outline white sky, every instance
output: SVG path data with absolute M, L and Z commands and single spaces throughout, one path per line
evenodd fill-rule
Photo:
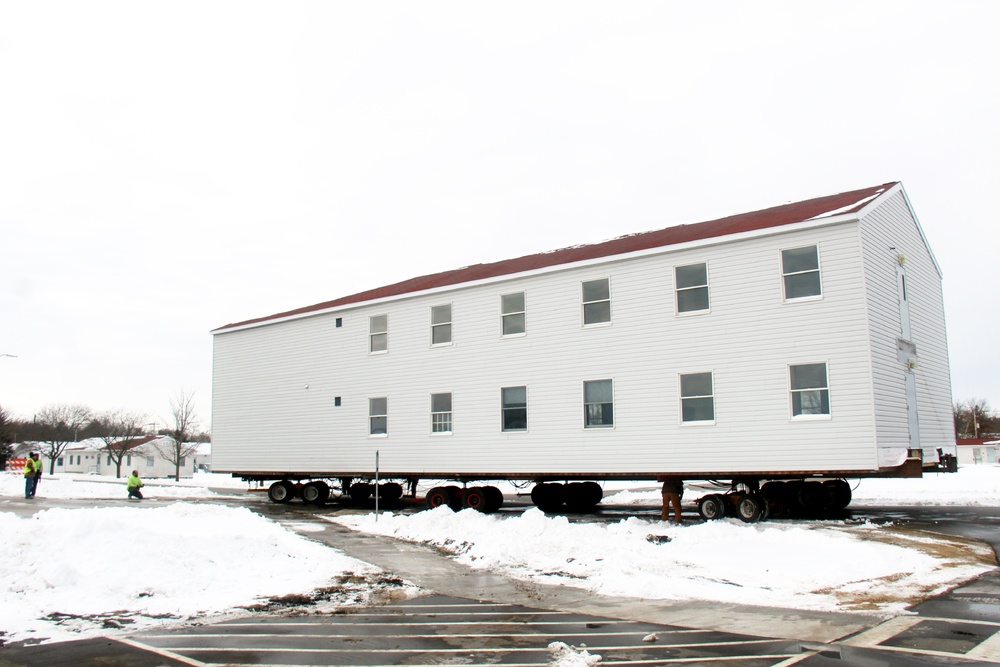
M 612 523 L 573 522 L 532 509 L 520 515 L 490 515 L 444 508 L 410 514 L 337 512 L 332 507 L 328 519 L 364 531 L 436 546 L 471 567 L 519 579 L 582 588 L 599 594 L 672 600 L 704 600 L 818 610 L 900 614 L 909 605 L 994 568 L 995 558 L 989 545 L 951 542 L 951 548 L 935 548 L 951 538 L 841 521 L 768 521 L 749 525 L 734 518 L 679 526 L 636 516 Z M 45 617 L 56 614 L 132 616 L 129 633 L 159 622 L 148 617 L 169 612 L 176 617 L 169 624 L 232 613 L 266 598 L 321 589 L 346 572 L 362 575 L 356 588 L 329 602 L 335 606 L 373 598 L 385 585 L 375 568 L 281 528 L 247 509 L 163 500 L 213 497 L 205 485 L 232 484 L 232 477 L 201 474 L 181 484 L 150 480 L 143 491 L 147 500 L 116 505 L 100 499 L 123 499 L 125 481 L 67 475 L 43 476 L 37 502 L 68 498 L 93 499 L 93 507 L 44 509 L 28 517 L 8 511 L 0 512 L 0 557 L 0 625 L 9 641 L 46 637 L 58 640 L 109 633 L 97 617 L 56 625 Z M 878 503 L 904 505 L 934 499 L 940 504 L 1000 506 L 1000 467 L 981 465 L 916 480 L 864 479 L 854 488 L 855 504 Z M 628 485 L 632 490 L 615 494 L 607 487 L 606 503 L 659 505 L 659 489 Z M 24 491 L 19 473 L 0 473 L 0 496 L 15 496 Z M 94 576 L 127 557 L 128 576 Z M 684 501 L 688 513 L 705 490 L 689 486 Z M 732 544 L 739 544 L 739 558 L 732 558 Z M 417 594 L 412 585 L 396 594 Z M 134 554 L 157 554 L 157 559 L 143 558 Z
M 1000 265 L 992 255 L 1000 236 L 992 211 L 1000 148 L 994 75 L 1000 59 L 1000 4 L 986 0 L 850 2 L 342 2 L 0 2 L 0 355 L 0 395 L 0 405 L 24 418 L 51 402 L 82 402 L 96 409 L 127 407 L 166 421 L 171 395 L 194 390 L 205 427 L 210 414 L 211 329 L 428 273 L 736 213 L 895 180 L 902 180 L 943 270 L 955 398 L 983 397 L 1000 408 L 1000 348 L 992 342 Z

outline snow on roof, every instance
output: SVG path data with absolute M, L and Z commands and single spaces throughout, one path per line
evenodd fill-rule
M 228 324 L 218 328 L 216 332 L 324 311 L 332 308 L 513 274 L 696 241 L 783 226 L 830 216 L 855 213 L 898 183 L 891 182 L 881 185 L 787 204 L 699 223 L 679 225 L 658 230 L 633 234 L 594 244 L 574 246 L 497 262 L 473 265 L 453 270 L 418 277 L 325 302 L 250 320 Z

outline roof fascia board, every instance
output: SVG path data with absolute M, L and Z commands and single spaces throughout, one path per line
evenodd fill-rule
M 324 315 L 347 312 L 361 308 L 464 289 L 581 268 L 609 264 L 626 260 L 686 250 L 811 229 L 860 220 L 860 212 L 856 212 L 808 220 L 778 226 L 679 243 L 670 245 L 550 266 L 428 289 L 336 306 L 324 309 L 215 330 L 211 332 L 213 336 Z M 880 200 L 885 193 L 881 194 L 869 206 Z

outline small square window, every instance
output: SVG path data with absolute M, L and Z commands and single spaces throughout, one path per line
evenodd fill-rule
M 781 251 L 784 296 L 785 300 L 792 300 L 813 297 L 817 297 L 822 295 L 818 250 L 817 246 L 813 245 L 804 247 L 784 250 Z
M 830 416 L 830 400 L 827 373 L 827 367 L 825 363 L 790 365 L 790 380 L 792 411 L 793 417 Z
M 340 396 L 336 396 L 338 397 L 334 397 L 334 406 L 339 408 L 342 404 L 342 400 Z
M 337 328 L 341 328 L 343 323 L 342 318 L 338 317 L 335 321 L 335 327 Z

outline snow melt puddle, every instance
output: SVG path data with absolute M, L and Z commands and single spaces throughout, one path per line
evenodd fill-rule
M 942 591 L 992 569 L 992 557 L 968 542 L 965 549 L 936 550 L 916 539 L 891 542 L 892 529 L 870 525 L 852 526 L 796 522 L 747 524 L 731 519 L 681 526 L 631 517 L 614 524 L 570 523 L 566 517 L 548 516 L 533 508 L 516 517 L 488 515 L 467 509 L 457 513 L 444 506 L 410 515 L 375 514 L 325 517 L 330 521 L 361 531 L 432 545 L 451 552 L 458 561 L 477 569 L 500 572 L 515 578 L 578 587 L 603 595 L 672 600 L 704 600 L 811 610 L 898 613 L 917 600 Z

